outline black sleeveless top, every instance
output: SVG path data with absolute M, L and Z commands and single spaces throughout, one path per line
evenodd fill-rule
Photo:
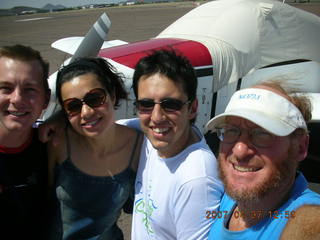
M 131 157 L 128 167 L 121 172 L 113 176 L 92 176 L 85 173 L 78 169 L 73 163 L 70 157 L 70 147 L 67 139 L 67 151 L 68 157 L 64 162 L 57 166 L 56 193 L 60 203 L 61 215 L 63 226 L 63 239 L 108 239 L 112 240 L 123 239 L 123 234 L 116 224 L 122 208 L 128 199 L 130 194 L 133 194 L 134 183 L 136 174 L 130 167 L 135 155 L 135 151 L 140 151 L 140 144 L 138 148 L 139 139 L 141 139 L 141 133 L 137 133 L 136 141 L 132 150 Z

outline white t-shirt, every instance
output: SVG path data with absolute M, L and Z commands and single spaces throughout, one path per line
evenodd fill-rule
M 135 199 L 133 212 L 132 233 L 131 240 L 146 240 L 150 239 L 169 240 L 180 240 L 191 239 L 198 240 L 207 239 L 212 220 L 206 218 L 207 212 L 217 210 L 224 190 L 221 182 L 218 177 L 217 165 L 217 161 L 198 129 L 193 128 L 202 140 L 191 145 L 175 156 L 171 158 L 160 158 L 148 139 L 144 138 L 136 180 L 135 185 Z M 138 120 L 126 120 L 120 122 L 130 127 L 138 127 Z

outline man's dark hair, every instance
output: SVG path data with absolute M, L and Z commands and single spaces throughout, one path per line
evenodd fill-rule
M 179 55 L 172 50 L 159 50 L 153 52 L 149 55 L 143 58 L 137 63 L 133 77 L 133 82 L 132 86 L 134 91 L 135 96 L 138 100 L 138 84 L 141 77 L 148 77 L 158 73 L 163 75 L 167 77 L 171 80 L 177 83 L 181 84 L 188 98 L 191 102 L 196 99 L 197 82 L 197 78 L 194 71 L 193 67 L 187 58 L 180 54 Z

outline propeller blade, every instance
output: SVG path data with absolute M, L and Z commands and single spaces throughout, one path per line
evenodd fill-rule
M 106 13 L 103 13 L 91 28 L 79 46 L 75 53 L 72 57 L 70 61 L 71 62 L 80 57 L 96 57 L 106 37 L 111 25 L 111 21 Z

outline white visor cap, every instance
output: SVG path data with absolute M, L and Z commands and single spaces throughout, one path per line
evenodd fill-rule
M 275 135 L 280 136 L 286 136 L 292 133 L 296 129 L 301 128 L 307 130 L 307 125 L 299 109 L 295 105 L 285 98 L 271 91 L 257 88 L 249 88 L 237 91 L 236 91 L 231 98 L 226 108 L 225 112 L 213 118 L 206 125 L 206 132 L 210 131 L 214 132 L 216 127 L 225 122 L 225 118 L 228 116 L 234 116 L 246 119 L 254 123 Z

